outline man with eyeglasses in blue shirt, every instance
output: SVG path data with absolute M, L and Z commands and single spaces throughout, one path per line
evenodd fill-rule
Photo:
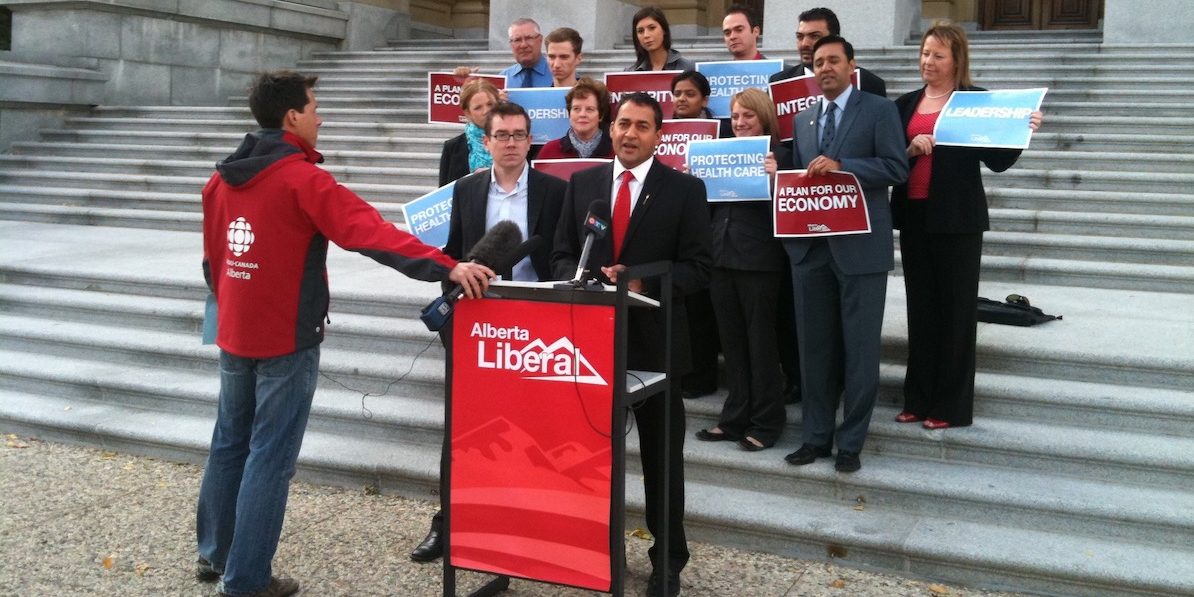
M 496 272 L 504 278 L 520 281 L 538 281 L 551 279 L 550 252 L 567 185 L 565 181 L 530 168 L 527 159 L 530 148 L 530 119 L 525 109 L 515 103 L 503 102 L 493 107 L 486 119 L 484 143 L 494 159 L 492 168 L 473 173 L 458 180 L 453 189 L 449 236 L 443 252 L 462 260 L 491 227 L 503 220 L 513 221 L 521 230 L 524 238 L 539 236 L 545 240 L 531 255 L 512 267 L 511 272 Z M 440 558 L 443 552 L 443 527 L 441 513 L 436 513 L 427 537 L 409 554 L 414 562 L 428 562 Z M 446 349 L 450 351 L 451 329 L 446 327 L 441 333 Z

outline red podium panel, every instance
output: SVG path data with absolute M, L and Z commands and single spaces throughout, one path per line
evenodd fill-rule
M 448 557 L 452 566 L 609 592 L 611 585 L 611 473 L 613 466 L 610 434 L 614 385 L 614 307 L 480 298 L 457 302 L 453 318 L 454 357 L 451 380 L 450 544 Z

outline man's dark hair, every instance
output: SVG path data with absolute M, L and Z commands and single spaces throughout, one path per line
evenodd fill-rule
M 761 30 L 761 21 L 756 11 L 749 6 L 738 3 L 734 3 L 727 8 L 724 16 L 728 16 L 736 13 L 741 14 L 746 18 L 751 29 L 758 28 Z
M 254 117 L 262 128 L 273 129 L 282 128 L 283 119 L 289 110 L 303 111 L 308 102 L 307 91 L 315 87 L 318 77 L 304 75 L 295 71 L 281 70 L 260 74 L 249 89 L 249 106 Z
M 820 7 L 807 10 L 799 14 L 798 22 L 825 21 L 827 24 L 828 30 L 831 35 L 841 36 L 840 23 L 835 13 L 828 8 Z
M 583 41 L 579 33 L 574 29 L 567 27 L 562 27 L 554 30 L 547 35 L 544 41 L 545 45 L 552 43 L 562 43 L 567 42 L 571 44 L 574 54 L 578 55 L 582 53 Z
M 615 113 L 619 112 L 622 106 L 629 103 L 639 106 L 652 108 L 654 112 L 656 130 L 662 129 L 663 115 L 661 107 L 657 100 L 649 94 L 642 92 L 635 92 L 623 95 L 618 104 L 618 109 Z
M 521 105 L 509 101 L 498 103 L 491 109 L 486 117 L 484 130 L 486 135 L 490 135 L 492 123 L 496 116 L 508 117 L 513 116 L 521 116 L 525 119 L 527 132 L 530 133 L 531 129 L 531 121 L 529 115 Z
M 843 46 L 845 54 L 848 60 L 854 60 L 854 49 L 851 43 L 844 38 L 838 35 L 829 35 L 824 37 L 823 37 L 816 42 L 813 49 L 814 55 L 818 49 L 825 45 L 832 44 L 840 44 Z
M 674 91 L 678 83 L 687 80 L 692 82 L 702 97 L 709 97 L 711 94 L 711 87 L 706 77 L 701 73 L 694 70 L 687 70 L 676 75 L 671 82 L 671 89 Z

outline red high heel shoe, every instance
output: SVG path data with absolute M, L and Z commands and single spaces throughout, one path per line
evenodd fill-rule
M 923 423 L 923 428 L 931 430 L 945 429 L 951 426 L 949 422 L 931 418 L 926 418 Z
M 895 421 L 899 423 L 910 423 L 917 422 L 921 421 L 921 418 L 913 413 L 908 411 L 902 411 L 895 417 Z

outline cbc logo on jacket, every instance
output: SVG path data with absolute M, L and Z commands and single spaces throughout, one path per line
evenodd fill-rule
M 227 234 L 229 250 L 233 253 L 234 256 L 239 257 L 248 252 L 254 240 L 254 235 L 251 225 L 246 221 L 244 217 L 239 217 L 230 223 Z

